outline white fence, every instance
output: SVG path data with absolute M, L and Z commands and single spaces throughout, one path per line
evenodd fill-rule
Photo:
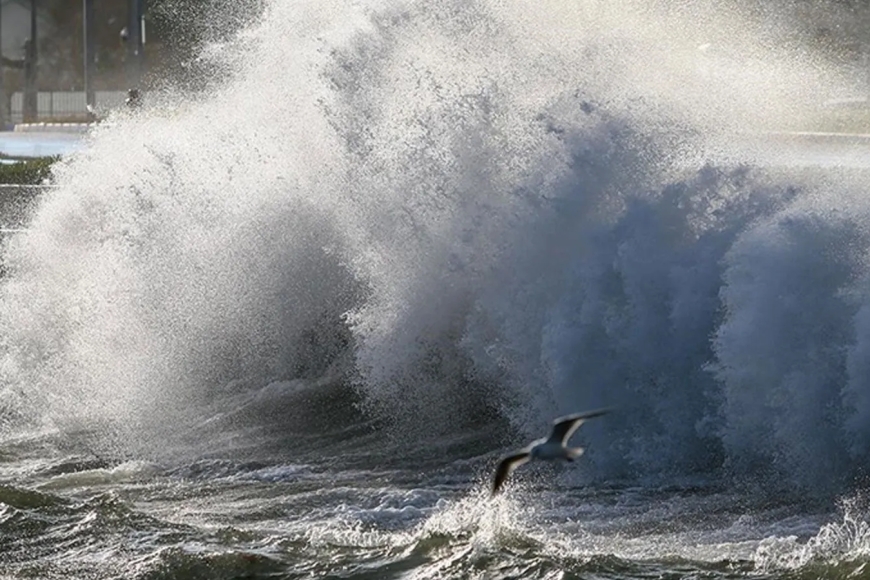
M 38 121 L 67 120 L 87 120 L 86 96 L 84 92 L 38 92 L 37 107 Z M 108 110 L 123 105 L 127 95 L 125 91 L 95 91 L 95 109 L 99 112 Z M 9 122 L 13 124 L 23 122 L 23 92 L 14 92 L 11 97 Z

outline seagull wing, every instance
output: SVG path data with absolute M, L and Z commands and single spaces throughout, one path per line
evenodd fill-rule
M 526 463 L 530 460 L 531 456 L 529 450 L 522 450 L 511 455 L 504 457 L 497 466 L 493 479 L 491 494 L 494 496 L 499 492 L 504 482 L 514 469 Z
M 564 446 L 575 431 L 585 420 L 603 415 L 609 412 L 609 408 L 573 414 L 558 418 L 553 423 L 553 427 L 547 442 L 556 442 Z

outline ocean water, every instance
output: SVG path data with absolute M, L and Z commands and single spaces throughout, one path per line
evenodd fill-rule
M 776 41 L 770 18 L 725 7 L 662 2 L 378 1 L 273 1 L 264 4 L 238 32 L 210 43 L 190 66 L 202 82 L 150 91 L 143 111 L 115 113 L 54 169 L 55 187 L 40 192 L 3 235 L 0 296 L 0 579 L 332 578 L 797 579 L 866 577 L 870 553 L 870 378 L 870 147 L 863 142 L 778 135 L 824 100 L 854 91 L 854 76 L 810 51 Z M 491 473 L 500 455 L 545 432 L 553 416 L 604 406 L 614 411 L 583 426 L 571 440 L 588 451 L 571 465 L 529 465 L 515 472 L 503 495 L 488 497 Z

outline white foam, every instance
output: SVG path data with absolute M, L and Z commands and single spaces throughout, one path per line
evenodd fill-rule
M 129 461 L 110 468 L 102 468 L 85 470 L 53 476 L 39 485 L 39 489 L 56 490 L 76 488 L 97 488 L 101 486 L 109 486 L 149 479 L 162 472 L 161 466 L 141 461 Z
M 862 462 L 867 448 L 865 359 L 866 233 L 865 180 L 784 178 L 707 167 L 686 173 L 686 159 L 768 122 L 787 120 L 798 102 L 837 85 L 838 72 L 802 52 L 783 54 L 749 18 L 734 11 L 643 2 L 547 4 L 530 11 L 523 1 L 270 2 L 263 18 L 201 56 L 226 75 L 202 95 L 154 94 L 138 113 L 119 112 L 87 136 L 86 147 L 56 167 L 57 188 L 45 194 L 28 228 L 8 239 L 0 290 L 1 388 L 25 395 L 1 397 L 25 418 L 66 428 L 97 424 L 124 456 L 176 453 L 191 425 L 201 425 L 220 404 L 235 405 L 234 388 L 279 397 L 291 380 L 319 375 L 328 361 L 342 361 L 341 377 L 354 377 L 368 410 L 417 427 L 422 438 L 478 421 L 480 404 L 494 405 L 519 428 L 535 434 L 556 414 L 612 403 L 622 413 L 585 431 L 589 473 L 616 476 L 705 472 L 725 465 L 745 474 L 774 463 L 799 485 L 823 486 L 829 472 L 844 482 Z M 742 47 L 739 55 L 720 48 L 729 41 Z

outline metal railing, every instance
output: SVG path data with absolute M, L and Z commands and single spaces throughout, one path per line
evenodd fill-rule
M 88 113 L 86 105 L 86 94 L 82 91 L 55 91 L 51 92 L 39 92 L 37 96 L 37 122 L 60 121 L 88 121 Z M 95 91 L 95 108 L 98 112 L 108 110 L 123 105 L 127 95 L 125 91 Z M 24 97 L 22 92 L 16 92 L 11 95 L 10 110 L 10 122 L 14 124 L 23 122 Z

